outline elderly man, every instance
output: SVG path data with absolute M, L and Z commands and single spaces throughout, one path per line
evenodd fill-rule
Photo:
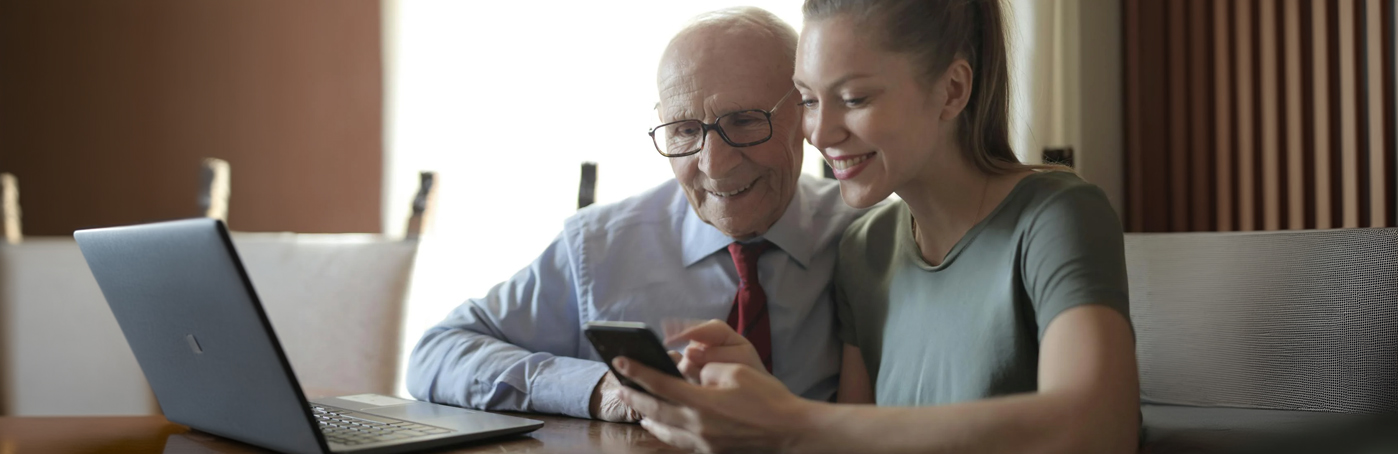
M 770 371 L 794 392 L 810 399 L 830 400 L 837 388 L 840 344 L 835 336 L 831 284 L 838 240 L 846 226 L 862 212 L 844 206 L 835 182 L 802 175 L 801 110 L 792 85 L 796 32 L 770 13 L 753 7 L 703 14 L 672 39 L 663 55 L 658 75 L 660 125 L 652 130 L 656 150 L 671 163 L 676 179 L 613 205 L 589 207 L 567 220 L 563 231 L 532 264 L 479 299 L 469 300 L 424 334 L 409 359 L 408 390 L 418 399 L 482 409 L 552 413 L 630 422 L 638 416 L 618 400 L 619 383 L 583 336 L 581 327 L 588 321 L 638 321 L 657 327 L 666 319 L 724 319 L 749 338 Z

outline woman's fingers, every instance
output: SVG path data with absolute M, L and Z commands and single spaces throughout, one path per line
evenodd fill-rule
M 707 386 L 725 386 L 736 385 L 744 380 L 743 374 L 755 372 L 755 370 L 750 366 L 742 364 L 728 363 L 710 363 L 704 367 L 700 374 L 701 380 L 701 384 Z
M 693 327 L 711 321 L 709 320 L 678 318 L 667 318 L 661 321 L 663 337 L 668 339 Z
M 724 321 L 717 320 L 710 320 L 703 323 L 689 327 L 665 339 L 667 344 L 678 341 L 688 341 L 709 346 L 715 346 L 735 344 L 751 344 Z
M 743 344 L 741 345 L 733 345 L 703 348 L 704 351 L 702 355 L 703 360 L 701 366 L 711 363 L 727 363 L 744 364 L 762 370 L 766 370 L 756 349 L 749 344 Z

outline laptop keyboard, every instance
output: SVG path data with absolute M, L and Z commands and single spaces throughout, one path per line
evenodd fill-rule
M 349 446 L 399 440 L 451 433 L 453 430 L 368 414 L 312 403 L 311 408 L 327 441 Z

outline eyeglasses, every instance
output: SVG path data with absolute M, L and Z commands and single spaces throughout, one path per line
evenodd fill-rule
M 771 117 L 795 90 L 794 86 L 776 104 L 771 110 L 754 109 L 731 112 L 718 117 L 714 123 L 708 124 L 698 120 L 682 120 L 663 124 L 650 129 L 649 133 L 658 152 L 663 156 L 673 158 L 696 154 L 703 149 L 709 131 L 717 131 L 722 140 L 732 147 L 747 147 L 761 144 L 769 140 L 772 135 Z

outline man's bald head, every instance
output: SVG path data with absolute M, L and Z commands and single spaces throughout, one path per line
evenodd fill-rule
M 657 77 L 660 100 L 658 112 L 662 125 L 691 119 L 722 127 L 719 117 L 733 113 L 730 118 L 756 118 L 756 122 L 767 121 L 756 111 L 770 112 L 770 139 L 754 143 L 726 141 L 716 130 L 705 128 L 703 147 L 695 154 L 670 159 L 671 166 L 697 216 L 732 238 L 743 239 L 764 234 L 782 215 L 796 192 L 803 153 L 797 98 L 789 96 L 794 90 L 792 79 L 798 35 L 793 28 L 769 12 L 758 8 L 744 7 L 716 11 L 696 17 L 672 39 L 663 54 Z M 753 128 L 753 120 L 736 120 L 729 126 Z
M 685 73 L 697 67 L 717 63 L 729 66 L 753 66 L 745 69 L 767 72 L 780 79 L 789 80 L 793 72 L 798 36 L 794 28 L 770 12 L 756 7 L 735 7 L 704 13 L 695 17 L 672 38 L 662 55 L 658 83 L 662 96 L 675 77 L 683 77 Z M 735 51 L 742 55 L 732 55 Z

